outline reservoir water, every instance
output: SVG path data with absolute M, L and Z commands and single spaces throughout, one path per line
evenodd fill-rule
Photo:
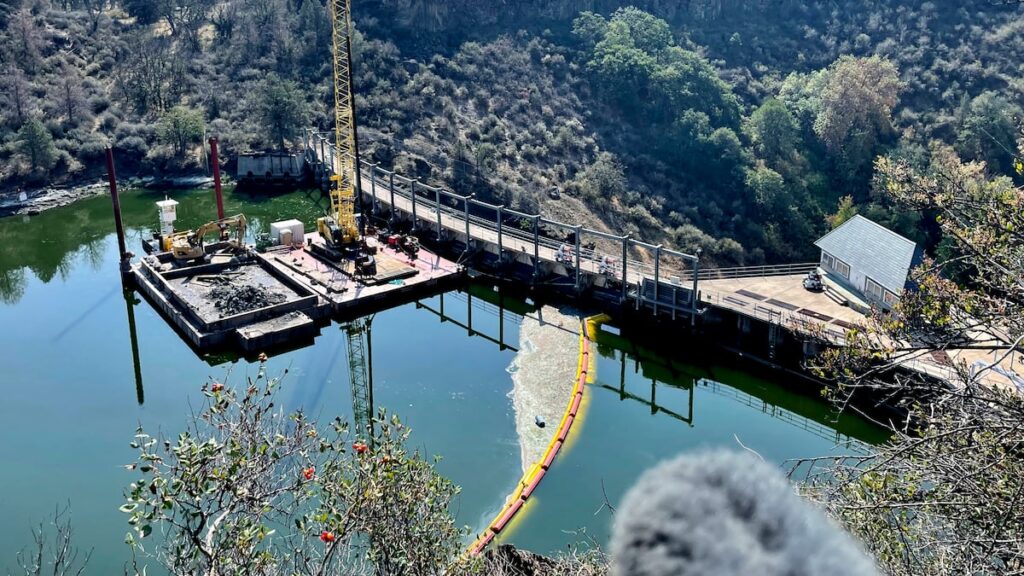
M 0 571 L 14 569 L 16 551 L 32 543 L 31 528 L 46 520 L 56 506 L 71 506 L 78 547 L 95 550 L 87 574 L 119 573 L 129 551 L 122 542 L 128 527 L 118 508 L 129 476 L 123 467 L 134 455 L 128 445 L 137 426 L 177 434 L 191 408 L 201 403 L 201 386 L 210 378 L 235 382 L 256 371 L 252 362 L 230 355 L 198 356 L 145 300 L 121 290 L 109 198 L 97 197 L 35 216 L 0 218 L 0 498 Z M 587 387 L 584 416 L 526 510 L 502 539 L 542 553 L 555 552 L 586 535 L 604 543 L 612 517 L 603 502 L 615 503 L 643 470 L 664 458 L 704 447 L 745 445 L 774 462 L 850 451 L 857 443 L 882 441 L 882 431 L 853 416 L 837 416 L 820 400 L 794 393 L 784 377 L 772 382 L 737 369 L 694 362 L 684 351 L 669 359 L 611 336 L 599 338 L 596 381 Z M 439 316 L 440 296 L 376 314 L 372 323 L 374 401 L 411 425 L 413 446 L 442 457 L 437 469 L 463 488 L 452 510 L 459 523 L 480 531 L 500 507 L 522 473 L 519 442 L 510 395 L 513 381 L 508 371 L 520 346 L 519 323 L 530 308 L 519 302 L 502 311 L 490 286 L 474 286 L 470 291 L 445 294 L 445 322 Z M 344 333 L 331 323 L 310 346 L 275 355 L 269 362 L 270 372 L 287 370 L 285 395 L 288 405 L 327 418 L 352 416 Z M 227 213 L 245 212 L 253 230 L 266 230 L 272 221 L 295 217 L 309 223 L 324 210 L 313 197 L 300 192 L 270 197 L 229 194 Z M 139 241 L 157 223 L 154 202 L 164 195 L 134 190 L 123 193 L 122 202 L 131 251 L 141 252 Z M 174 192 L 179 202 L 179 227 L 195 227 L 216 212 L 210 191 Z M 472 315 L 473 332 L 464 328 Z

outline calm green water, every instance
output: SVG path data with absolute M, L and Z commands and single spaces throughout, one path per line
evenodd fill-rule
M 256 369 L 242 358 L 197 356 L 146 302 L 122 296 L 109 199 L 102 196 L 30 218 L 0 219 L 0 431 L 0 572 L 13 567 L 16 551 L 31 542 L 30 527 L 44 520 L 55 505 L 71 503 L 79 547 L 96 550 L 88 574 L 118 573 L 125 558 L 125 518 L 117 510 L 128 475 L 121 466 L 134 456 L 128 444 L 136 427 L 175 432 L 182 428 L 189 405 L 201 402 L 200 387 L 209 377 L 237 379 Z M 734 436 L 772 460 L 832 453 L 848 437 L 877 442 L 880 433 L 863 422 L 846 417 L 835 423 L 824 404 L 786 391 L 786 382 L 773 383 L 723 368 L 689 366 L 683 358 L 670 361 L 636 350 L 624 352 L 601 340 L 597 382 L 588 389 L 585 416 L 523 518 L 505 538 L 540 552 L 554 552 L 577 538 L 570 532 L 582 529 L 602 542 L 611 519 L 605 510 L 595 515 L 606 495 L 614 503 L 643 469 L 665 457 L 706 446 L 737 446 Z M 492 517 L 520 475 L 519 451 L 509 396 L 512 383 L 506 369 L 516 353 L 457 326 L 472 317 L 474 331 L 518 346 L 518 316 L 509 311 L 501 324 L 495 307 L 475 297 L 470 305 L 463 293 L 445 296 L 447 321 L 415 304 L 376 314 L 372 329 L 374 400 L 412 425 L 414 446 L 443 457 L 439 469 L 464 489 L 453 510 L 460 522 L 478 530 Z M 289 369 L 287 403 L 327 418 L 352 413 L 343 332 L 332 324 L 308 347 L 273 357 L 271 370 Z M 244 212 L 257 231 L 275 220 L 296 217 L 309 222 L 323 210 L 308 195 L 297 193 L 269 198 L 230 195 L 227 212 Z M 158 195 L 130 190 L 122 200 L 131 251 L 141 252 L 138 242 L 155 224 Z M 179 227 L 192 227 L 210 219 L 215 210 L 211 192 L 175 193 L 179 202 Z M 129 310 L 134 318 L 139 364 L 133 362 Z M 657 411 L 648 406 L 653 378 Z M 439 310 L 438 297 L 421 303 Z

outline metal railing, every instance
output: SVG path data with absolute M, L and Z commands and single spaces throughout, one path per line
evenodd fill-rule
M 817 262 L 812 263 L 804 263 L 776 265 L 718 268 L 705 268 L 698 271 L 698 280 L 711 280 L 762 277 L 805 274 L 819 267 Z
M 655 312 L 664 305 L 657 302 L 657 289 L 652 303 L 637 288 L 646 280 L 654 280 L 656 285 L 670 281 L 678 286 L 684 275 L 693 286 L 684 288 L 696 292 L 699 273 L 699 257 L 622 236 L 616 236 L 600 231 L 547 219 L 538 214 L 527 214 L 499 205 L 494 205 L 474 199 L 472 195 L 463 195 L 425 184 L 362 160 L 360 164 L 363 177 L 361 193 L 371 197 L 375 213 L 383 203 L 390 206 L 392 215 L 397 209 L 410 214 L 414 225 L 422 227 L 433 226 L 440 237 L 442 230 L 449 230 L 470 240 L 488 236 L 485 241 L 497 244 L 499 254 L 503 259 L 507 251 L 530 256 L 537 275 L 540 259 L 566 265 L 566 273 L 575 276 L 575 283 L 579 289 L 581 272 L 613 278 L 621 283 L 621 299 L 632 297 L 654 305 Z M 335 153 L 333 144 L 319 132 L 306 131 L 306 157 L 319 176 L 326 176 L 333 170 Z M 621 244 L 621 250 L 605 252 L 586 247 L 582 240 L 583 236 Z M 553 228 L 566 231 L 565 241 L 542 234 L 542 228 L 546 230 Z M 631 252 L 641 254 L 646 251 L 654 262 L 641 261 L 629 256 Z M 691 305 L 684 310 L 696 314 L 696 299 L 690 299 Z M 529 229 L 510 224 L 511 220 L 526 225 Z M 671 265 L 672 260 L 680 262 L 686 269 Z

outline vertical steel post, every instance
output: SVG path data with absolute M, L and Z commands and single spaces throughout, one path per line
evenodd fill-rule
M 210 158 L 212 164 L 218 221 L 225 218 L 219 162 L 218 147 L 218 138 L 215 136 L 209 139 L 209 142 L 211 154 Z
M 627 296 L 627 287 L 628 281 L 627 266 L 628 246 L 629 234 L 622 236 L 622 247 L 621 270 L 622 281 L 621 300 L 624 302 Z
M 504 206 L 500 204 L 497 208 L 497 214 L 496 218 L 497 224 L 497 236 L 498 254 L 499 266 L 503 261 L 503 214 Z
M 412 206 L 411 204 L 412 222 L 412 230 L 416 230 L 417 226 L 416 199 L 416 191 L 418 180 L 411 180 L 411 198 Z
M 653 298 L 653 312 L 656 317 L 658 314 L 659 287 L 660 277 L 660 261 L 662 246 L 659 244 L 655 249 L 654 277 Z
M 693 275 L 691 301 L 691 326 L 695 325 L 698 308 L 698 294 L 699 258 L 701 254 L 702 250 L 698 247 L 695 252 L 695 257 L 693 261 Z
M 321 168 L 321 180 L 320 185 L 322 186 L 328 181 L 329 175 L 327 167 L 327 157 L 325 149 L 325 139 L 318 134 L 320 149 L 319 163 Z
M 441 229 L 442 225 L 441 198 L 441 187 L 434 188 L 435 197 L 436 221 L 436 238 L 439 242 L 442 238 Z
M 378 166 L 378 163 L 374 163 L 371 167 L 371 184 L 372 206 L 372 214 L 376 217 L 379 208 L 376 187 L 376 183 L 377 181 L 376 174 Z
M 468 251 L 470 248 L 471 239 L 470 230 L 470 219 L 469 210 L 470 200 L 474 197 L 474 193 L 463 197 L 464 205 L 465 231 L 466 237 L 466 250 Z
M 577 224 L 575 228 L 575 289 L 578 294 L 581 289 L 581 243 L 582 225 Z
M 394 172 L 393 170 L 388 173 L 389 179 L 390 199 L 391 207 L 389 219 L 389 224 L 392 225 L 394 224 L 395 216 L 397 208 L 395 202 L 395 193 Z
M 534 267 L 533 276 L 535 280 L 538 277 L 539 273 L 539 228 L 541 216 L 538 214 L 533 216 L 534 254 Z
M 467 289 L 467 318 L 468 334 L 472 337 L 475 333 L 472 327 L 472 297 L 471 293 Z
M 113 153 L 111 148 L 107 147 L 105 151 L 108 180 L 111 196 L 115 227 L 119 250 L 120 268 L 122 275 L 126 275 L 129 270 L 129 264 L 130 256 L 126 247 L 125 238 L 114 163 Z

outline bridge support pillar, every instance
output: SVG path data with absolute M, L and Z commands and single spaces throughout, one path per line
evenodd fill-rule
M 575 241 L 575 289 L 578 294 L 581 290 L 581 243 L 582 225 L 577 224 L 574 231 Z

